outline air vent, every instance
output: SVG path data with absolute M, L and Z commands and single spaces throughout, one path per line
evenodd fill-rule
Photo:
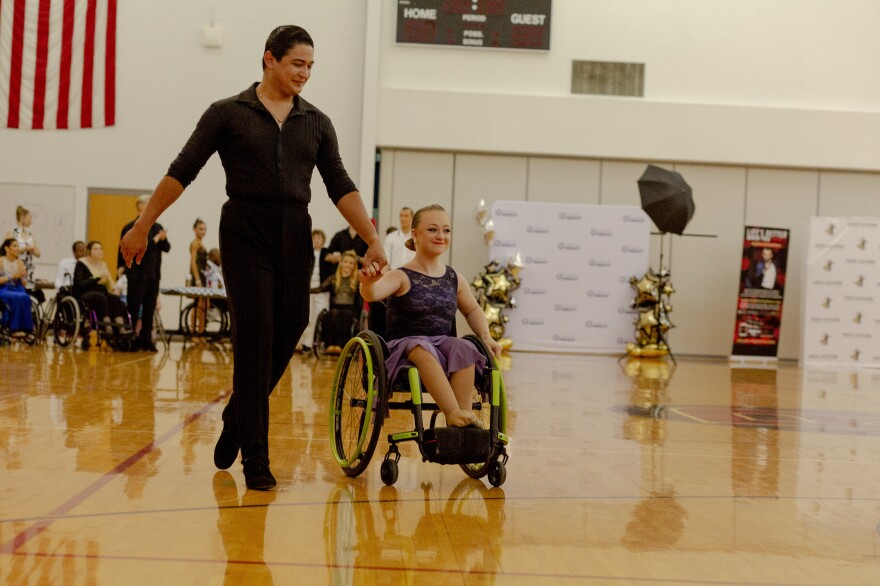
M 644 73 L 645 65 L 641 63 L 632 63 L 573 60 L 572 65 L 572 79 L 571 90 L 573 94 L 608 95 L 639 97 L 644 97 Z

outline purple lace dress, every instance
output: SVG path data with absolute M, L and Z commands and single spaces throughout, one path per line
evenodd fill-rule
M 389 380 L 394 380 L 402 368 L 414 365 L 406 358 L 415 347 L 420 346 L 432 354 L 437 359 L 447 376 L 471 365 L 476 365 L 477 372 L 482 372 L 485 365 L 485 358 L 471 342 L 451 336 L 457 307 L 457 295 L 458 279 L 454 270 L 447 266 L 443 277 L 433 277 L 405 268 L 401 268 L 410 280 L 411 286 L 407 293 L 398 297 L 392 297 L 387 300 L 387 318 L 386 335 L 389 352 L 386 362 Z

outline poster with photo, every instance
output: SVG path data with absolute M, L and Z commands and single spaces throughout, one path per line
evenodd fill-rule
M 732 355 L 737 356 L 751 356 L 776 357 L 778 348 L 786 276 L 789 229 L 746 226 L 745 232 Z

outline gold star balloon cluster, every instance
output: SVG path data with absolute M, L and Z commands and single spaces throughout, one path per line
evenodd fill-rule
M 488 322 L 491 336 L 506 350 L 512 346 L 512 340 L 504 337 L 505 329 L 504 324 L 510 319 L 502 313 L 504 309 L 516 307 L 516 302 L 512 294 L 520 285 L 521 280 L 518 276 L 523 266 L 518 253 L 514 258 L 508 261 L 505 265 L 496 260 L 491 261 L 471 283 L 476 298 Z
M 662 268 L 659 275 L 649 268 L 646 274 L 639 279 L 634 277 L 630 278 L 630 283 L 636 294 L 631 306 L 638 311 L 638 316 L 634 321 L 636 328 L 636 343 L 629 343 L 626 347 L 627 353 L 631 356 L 655 357 L 669 355 L 669 349 L 666 338 L 666 334 L 670 328 L 674 327 L 670 321 L 668 315 L 672 310 L 669 299 L 674 290 L 670 281 L 670 275 L 668 270 Z

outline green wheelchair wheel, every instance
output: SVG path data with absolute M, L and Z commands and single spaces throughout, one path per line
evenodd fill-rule
M 330 420 L 330 439 L 334 457 L 347 476 L 357 477 L 368 465 L 376 447 L 384 418 L 385 409 L 387 378 L 381 341 L 377 335 L 369 331 L 363 331 L 349 341 L 339 356 L 331 397 Z

